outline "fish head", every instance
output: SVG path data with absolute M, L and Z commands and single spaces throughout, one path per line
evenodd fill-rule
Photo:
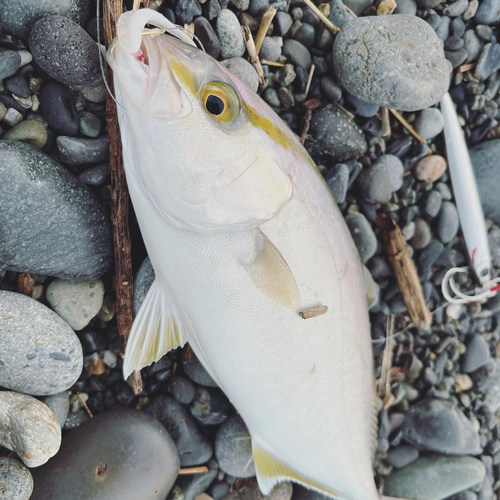
M 118 20 L 118 39 L 108 52 L 107 59 L 114 72 L 127 178 L 141 187 L 142 193 L 167 217 L 177 225 L 200 231 L 235 231 L 248 230 L 273 217 L 293 195 L 293 184 L 290 172 L 294 136 L 268 106 L 252 91 L 217 61 L 198 48 L 185 32 L 154 11 L 142 9 L 124 14 Z M 144 29 L 146 22 L 167 30 L 172 34 L 158 34 Z M 126 155 L 126 149 L 134 152 Z

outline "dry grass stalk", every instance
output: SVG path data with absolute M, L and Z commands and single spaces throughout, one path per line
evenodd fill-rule
M 265 82 L 263 69 L 257 53 L 254 40 L 250 30 L 248 26 L 241 26 L 245 43 L 251 63 L 253 64 L 257 72 L 259 79 L 259 83 L 264 86 Z
M 266 12 L 263 16 L 258 30 L 255 39 L 255 45 L 257 54 L 259 54 L 262 44 L 274 17 L 278 11 L 276 9 L 271 7 Z
M 382 106 L 381 111 L 382 136 L 384 137 L 388 137 L 391 133 L 391 126 L 390 121 L 389 112 L 388 108 L 383 107 Z
M 322 305 L 313 308 L 301 311 L 299 314 L 303 319 L 307 319 L 325 314 L 328 310 L 327 306 Z
M 208 467 L 206 466 L 199 466 L 195 467 L 183 468 L 179 470 L 179 475 L 201 474 L 208 472 Z
M 91 419 L 92 417 L 93 419 L 93 415 L 90 409 L 85 401 L 81 395 L 80 392 L 76 391 L 78 392 L 76 393 L 83 407 Z
M 384 407 L 388 408 L 394 399 L 391 390 L 391 373 L 393 357 L 393 347 L 395 323 L 395 319 L 394 315 L 387 316 L 386 333 L 386 342 L 383 354 L 381 371 L 381 375 L 378 384 L 378 394 L 384 403 Z
M 284 67 L 285 65 L 285 63 L 283 63 L 275 61 L 270 61 L 263 59 L 261 61 L 262 64 L 275 67 Z
M 314 12 L 327 27 L 330 31 L 334 34 L 338 33 L 341 30 L 333 24 L 318 8 L 311 0 L 303 0 L 306 5 Z
M 412 136 L 416 138 L 419 142 L 424 143 L 426 143 L 426 140 L 421 137 L 413 128 L 397 111 L 393 109 L 389 109 L 389 110 L 402 125 L 409 131 Z
M 142 1 L 144 0 L 134 0 L 133 5 L 133 9 L 131 10 L 138 10 L 140 8 L 140 4 L 145 2 Z M 148 0 L 148 4 L 149 2 L 149 0 Z
M 315 69 L 315 65 L 313 64 L 310 69 L 306 85 L 305 90 L 305 97 L 307 98 L 310 88 Z

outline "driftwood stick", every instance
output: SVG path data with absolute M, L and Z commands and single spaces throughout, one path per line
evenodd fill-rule
M 178 474 L 180 475 L 201 474 L 208 472 L 208 467 L 206 466 L 196 466 L 198 467 L 194 467 L 184 468 L 180 469 Z
M 341 30 L 331 22 L 318 8 L 311 0 L 303 0 L 306 5 L 314 12 L 327 27 L 330 31 L 334 34 L 338 33 Z
M 273 19 L 277 12 L 275 8 L 270 7 L 263 16 L 258 30 L 255 39 L 255 44 L 257 55 L 260 51 L 261 47 L 270 25 Z
M 257 53 L 255 43 L 251 32 L 248 26 L 241 26 L 245 43 L 251 63 L 253 64 L 257 72 L 259 79 L 259 83 L 264 86 L 265 80 L 262 66 Z
M 274 61 L 270 61 L 263 59 L 261 61 L 262 64 L 275 67 L 284 67 L 285 65 L 285 63 Z
M 131 240 L 129 228 L 129 196 L 123 163 L 121 140 L 115 101 L 108 95 L 106 110 L 106 116 L 109 138 L 112 195 L 111 200 L 111 218 L 113 226 L 113 235 L 115 266 L 114 286 L 116 295 L 116 309 L 118 329 L 121 339 L 122 355 L 124 352 L 133 321 L 133 278 L 131 252 Z M 106 43 L 108 48 L 116 34 L 116 27 L 115 22 L 122 13 L 122 0 L 109 0 L 104 3 L 104 27 Z M 132 388 L 137 395 L 142 391 L 142 385 L 139 371 L 132 375 Z M 107 78 L 110 89 L 114 90 L 112 70 L 108 68 Z
M 407 308 L 412 321 L 416 327 L 424 326 L 430 326 L 432 322 L 432 317 L 425 301 L 421 284 L 414 264 L 409 254 L 407 246 L 400 229 L 395 222 L 390 216 L 380 213 L 374 222 L 382 231 L 385 252 L 393 270 L 397 282 L 402 295 L 403 300 Z
M 29 297 L 32 297 L 36 281 L 29 273 L 19 273 L 17 280 L 17 284 L 16 291 Z

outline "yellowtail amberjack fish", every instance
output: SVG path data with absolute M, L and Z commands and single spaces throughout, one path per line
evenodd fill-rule
M 371 337 L 361 267 L 358 254 L 342 216 L 319 172 L 296 137 L 260 97 L 195 45 L 184 32 L 155 11 L 144 9 L 123 14 L 117 22 L 117 37 L 106 57 L 114 73 L 125 168 L 131 197 L 156 277 L 134 322 L 125 355 L 124 376 L 161 358 L 167 352 L 189 342 L 198 358 L 237 408 L 250 430 L 258 484 L 265 495 L 280 481 L 291 480 L 335 498 L 351 500 L 379 500 L 371 466 L 376 424 Z M 299 313 L 322 305 L 328 308 L 325 314 L 303 319 Z M 147 23 L 171 32 L 174 36 L 144 29 Z

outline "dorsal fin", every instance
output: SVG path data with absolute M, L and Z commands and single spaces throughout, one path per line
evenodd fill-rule
M 157 277 L 151 286 L 142 304 L 133 324 L 126 348 L 123 369 L 125 380 L 134 370 L 138 370 L 158 360 L 169 351 L 178 347 L 182 347 L 187 341 L 187 335 L 190 325 L 185 316 L 182 306 L 176 303 L 177 299 L 173 295 L 168 293 L 168 288 L 162 287 Z
M 291 270 L 280 251 L 267 237 L 260 229 L 255 229 L 255 245 L 254 252 L 251 258 L 243 263 L 245 268 L 259 290 L 270 298 L 290 309 L 299 309 L 301 304 L 300 293 L 294 276 Z
M 311 478 L 295 470 L 272 455 L 257 444 L 253 443 L 253 454 L 255 465 L 257 478 L 259 486 L 263 494 L 267 495 L 275 485 L 281 482 L 290 480 L 297 483 L 301 484 L 307 488 L 316 490 L 322 494 L 341 500 L 343 497 L 329 488 L 323 485 Z

